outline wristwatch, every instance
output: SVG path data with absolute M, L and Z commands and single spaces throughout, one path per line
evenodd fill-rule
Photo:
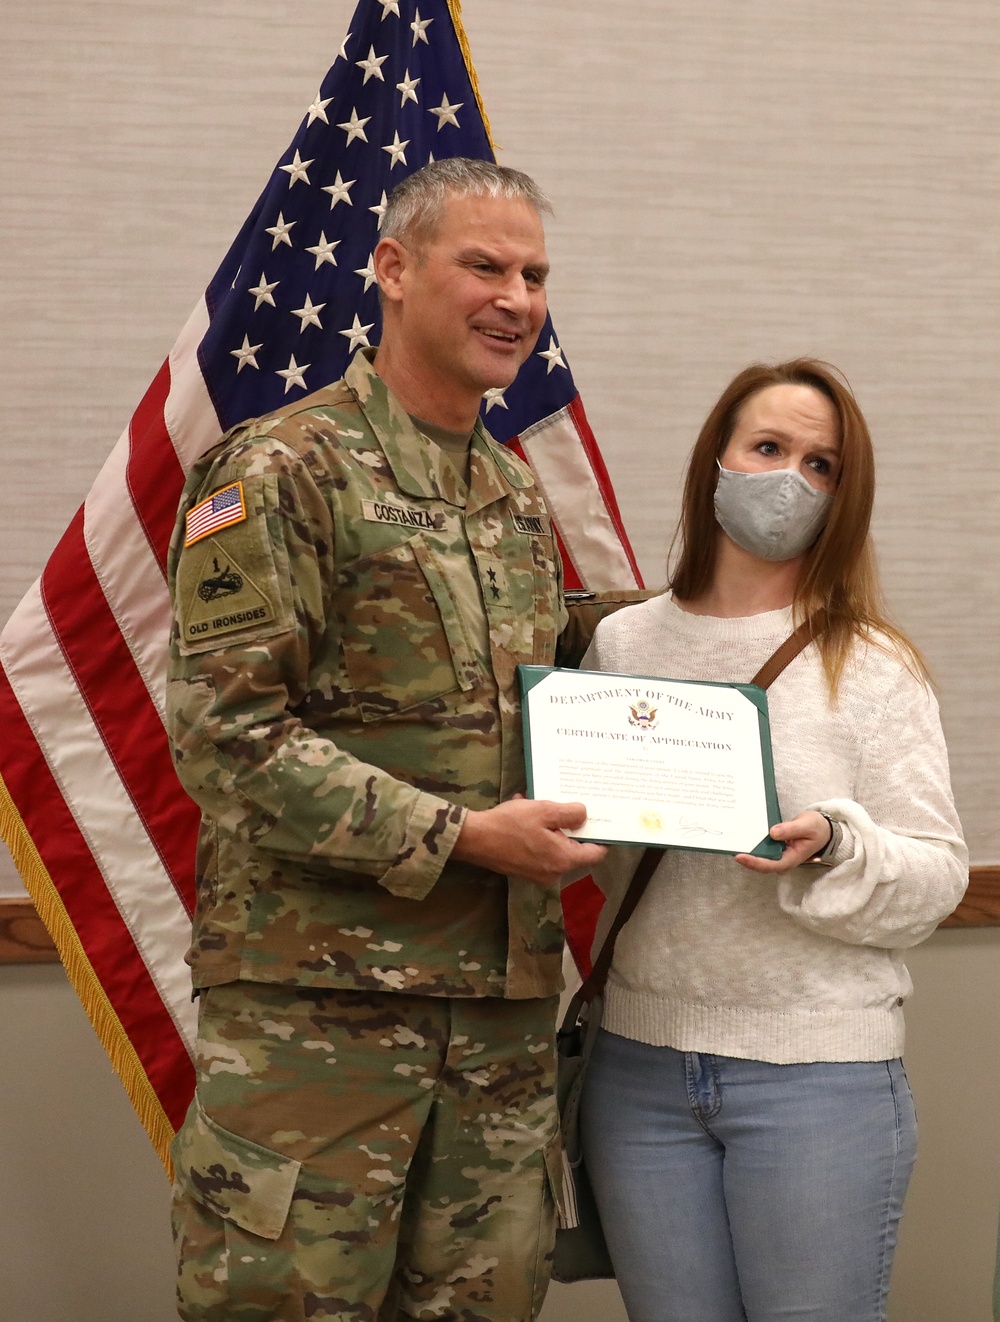
M 834 856 L 842 841 L 843 831 L 841 823 L 832 818 L 829 814 L 821 810 L 817 810 L 830 826 L 831 835 L 829 840 L 822 850 L 813 857 L 815 861 L 823 864 L 830 865 Z

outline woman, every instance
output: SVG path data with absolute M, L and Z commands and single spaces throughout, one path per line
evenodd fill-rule
M 600 624 L 584 664 L 596 669 L 666 678 L 747 682 L 802 620 L 825 610 L 824 629 L 775 681 L 768 694 L 778 797 L 785 819 L 770 834 L 785 845 L 781 860 L 681 851 L 668 852 L 618 942 L 605 996 L 603 1026 L 587 1077 L 582 1116 L 585 1155 L 631 1322 L 878 1322 L 883 1319 L 896 1230 L 916 1148 L 913 1105 L 902 1063 L 902 1006 L 912 987 L 901 956 L 957 905 L 967 878 L 967 857 L 954 807 L 936 703 L 916 649 L 883 617 L 869 534 L 874 465 L 867 426 L 849 389 L 827 364 L 804 358 L 775 367 L 751 366 L 728 386 L 701 431 L 689 464 L 671 593 L 621 611 Z M 599 878 L 615 907 L 635 866 L 636 851 L 612 851 Z

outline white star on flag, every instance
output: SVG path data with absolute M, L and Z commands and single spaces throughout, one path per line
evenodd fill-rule
M 394 14 L 398 17 L 401 15 L 398 6 L 399 0 L 377 0 L 382 6 L 383 12 L 381 21 L 384 21 L 390 13 Z
M 499 406 L 505 409 L 509 409 L 504 397 L 505 387 L 495 387 L 489 389 L 485 392 L 483 397 L 486 404 L 486 412 L 489 413 L 493 407 Z
M 265 273 L 262 272 L 258 286 L 248 288 L 249 293 L 255 296 L 255 311 L 259 309 L 263 301 L 275 307 L 275 301 L 271 293 L 281 281 L 267 282 Z
M 333 185 L 323 187 L 321 191 L 327 192 L 331 196 L 330 210 L 342 201 L 353 207 L 349 192 L 357 180 L 344 181 L 338 169 Z
M 327 303 L 313 304 L 310 296 L 307 292 L 304 305 L 301 309 L 292 310 L 292 314 L 300 318 L 300 335 L 311 324 L 322 330 L 321 322 L 318 314 L 325 308 Z
M 444 93 L 441 105 L 435 108 L 429 108 L 429 113 L 438 117 L 437 130 L 441 130 L 445 124 L 452 124 L 459 128 L 456 112 L 461 109 L 464 103 L 449 104 L 448 96 Z
M 390 154 L 390 169 L 394 168 L 398 161 L 402 161 L 403 165 L 407 164 L 405 153 L 405 149 L 409 144 L 409 140 L 400 141 L 398 131 L 395 131 L 393 143 L 383 146 L 382 150 Z
M 289 236 L 291 228 L 298 222 L 294 221 L 285 223 L 282 212 L 279 212 L 275 226 L 267 228 L 265 232 L 273 236 L 272 251 L 276 250 L 280 243 L 292 247 L 291 241 Z
M 292 163 L 278 167 L 289 174 L 289 189 L 298 181 L 302 180 L 309 185 L 307 170 L 314 160 L 302 161 L 296 149 Z
M 385 190 L 382 190 L 380 203 L 368 208 L 377 218 L 377 227 L 379 231 L 381 230 L 387 203 L 387 196 Z
M 563 359 L 561 349 L 557 344 L 554 336 L 550 336 L 549 346 L 548 350 L 538 351 L 538 356 L 546 360 L 547 364 L 547 370 L 546 375 L 550 374 L 556 366 L 568 370 L 567 365 Z
M 404 78 L 402 82 L 396 84 L 396 88 L 401 94 L 400 109 L 409 99 L 418 104 L 418 100 L 415 89 L 422 79 L 418 78 L 410 78 L 409 70 L 407 69 L 404 74 Z
M 231 355 L 238 359 L 237 374 L 248 364 L 259 370 L 259 366 L 255 357 L 256 352 L 262 348 L 262 344 L 250 345 L 248 337 L 245 333 L 241 347 L 230 351 Z
M 364 278 L 365 283 L 363 292 L 367 292 L 370 287 L 376 280 L 373 262 L 373 254 L 370 254 L 367 265 L 362 268 L 355 268 L 354 273 Z
M 333 254 L 335 248 L 343 241 L 339 240 L 328 241 L 325 236 L 325 232 L 321 231 L 319 242 L 316 246 L 307 247 L 306 251 L 315 256 L 315 270 L 319 270 L 320 266 L 325 263 L 336 266 L 337 262 Z
M 369 323 L 361 326 L 358 314 L 354 313 L 353 326 L 339 331 L 341 335 L 350 338 L 349 352 L 353 353 L 357 346 L 370 347 L 366 332 L 371 329 L 374 323 Z
M 305 389 L 304 373 L 310 368 L 311 364 L 304 364 L 300 366 L 296 363 L 294 354 L 291 354 L 288 369 L 277 369 L 276 374 L 285 379 L 285 395 L 295 384 Z
M 415 9 L 415 20 L 411 22 L 410 27 L 414 34 L 413 39 L 413 47 L 415 48 L 418 41 L 422 41 L 429 46 L 429 41 L 426 32 L 427 27 L 434 21 L 433 18 L 429 19 L 421 20 L 419 8 Z
M 371 77 L 375 77 L 384 82 L 384 77 L 381 71 L 381 65 L 388 59 L 388 55 L 375 56 L 374 47 L 370 45 L 369 54 L 365 59 L 356 62 L 357 67 L 364 71 L 363 87 Z
M 318 118 L 328 125 L 329 123 L 325 110 L 333 98 L 320 99 L 318 96 L 309 107 L 307 113 L 308 117 L 307 124 L 310 125 Z
M 364 131 L 364 126 L 370 121 L 371 117 L 359 118 L 355 106 L 348 121 L 336 125 L 347 133 L 347 146 L 356 138 L 360 138 L 363 142 L 368 142 L 367 136 Z
M 346 47 L 353 34 L 352 32 L 348 31 L 338 52 L 338 59 L 346 59 Z

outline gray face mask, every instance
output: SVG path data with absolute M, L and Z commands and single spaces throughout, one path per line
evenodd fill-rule
M 750 473 L 727 470 L 717 461 L 720 471 L 714 501 L 717 521 L 732 541 L 750 553 L 769 561 L 786 561 L 799 556 L 812 545 L 826 524 L 833 499 L 832 495 L 815 489 L 798 471 L 787 469 Z

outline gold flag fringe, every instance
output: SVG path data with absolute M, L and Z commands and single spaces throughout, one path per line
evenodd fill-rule
M 0 835 L 9 848 L 21 877 L 41 919 L 51 936 L 70 981 L 169 1177 L 173 1175 L 169 1149 L 174 1131 L 137 1054 L 95 972 L 47 869 L 3 780 L 0 775 Z
M 472 88 L 485 129 L 490 146 L 495 156 L 497 151 L 497 145 L 493 138 L 490 123 L 483 100 L 476 71 L 473 63 L 469 41 L 461 18 L 462 6 L 461 0 L 446 0 L 456 35 L 465 63 Z

